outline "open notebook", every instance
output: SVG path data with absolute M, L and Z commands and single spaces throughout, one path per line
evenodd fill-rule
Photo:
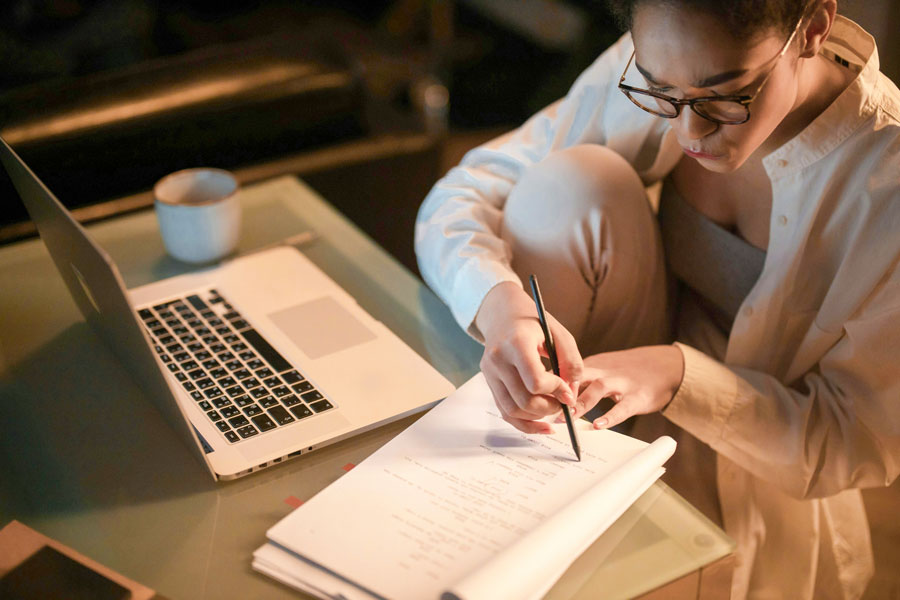
M 372 598 L 421 599 L 538 598 L 544 595 L 574 560 L 634 502 L 664 471 L 662 465 L 675 450 L 675 442 L 666 436 L 649 444 L 611 431 L 581 431 L 582 462 L 574 461 L 565 428 L 550 436 L 523 435 L 502 420 L 494 405 L 481 373 L 366 460 L 267 531 L 268 542 L 254 553 L 253 568 L 319 598 L 368 599 Z M 577 427 L 590 430 L 590 423 L 579 421 Z

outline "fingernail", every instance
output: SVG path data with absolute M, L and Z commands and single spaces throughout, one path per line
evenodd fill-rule
M 599 418 L 593 422 L 593 427 L 596 429 L 601 429 L 607 425 L 609 421 L 605 418 Z

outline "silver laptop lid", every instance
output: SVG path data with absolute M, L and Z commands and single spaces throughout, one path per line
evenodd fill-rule
M 0 137 L 0 159 L 9 175 L 67 287 L 84 317 L 117 356 L 122 358 L 142 389 L 173 428 L 190 446 L 213 476 L 217 477 L 204 456 L 203 447 L 187 417 L 180 408 L 170 383 L 159 367 L 127 295 L 125 286 L 113 261 L 105 251 L 93 242 L 86 231 L 4 140 Z

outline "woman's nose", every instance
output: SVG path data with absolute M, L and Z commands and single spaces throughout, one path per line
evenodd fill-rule
M 693 140 L 702 138 L 712 133 L 718 128 L 718 124 L 712 122 L 700 116 L 688 107 L 684 107 L 680 114 L 676 120 L 679 128 L 684 134 L 684 138 Z

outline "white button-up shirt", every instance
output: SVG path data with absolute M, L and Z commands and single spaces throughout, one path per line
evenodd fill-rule
M 714 358 L 682 343 L 685 365 L 684 380 L 664 415 L 718 452 L 718 488 L 725 528 L 740 544 L 732 596 L 793 598 L 860 597 L 873 571 L 869 532 L 859 488 L 889 485 L 900 474 L 900 90 L 879 72 L 874 40 L 851 21 L 838 17 L 825 47 L 861 69 L 846 90 L 802 132 L 763 160 L 774 194 L 769 244 L 763 272 L 738 313 L 722 356 Z M 450 307 L 459 324 L 477 338 L 473 320 L 487 291 L 502 281 L 520 281 L 510 266 L 510 251 L 497 234 L 505 199 L 522 171 L 555 150 L 586 142 L 606 145 L 628 159 L 648 186 L 662 179 L 682 156 L 667 122 L 635 108 L 616 86 L 634 45 L 627 33 L 579 77 L 569 94 L 499 141 L 473 150 L 433 188 L 420 209 L 416 229 L 416 249 L 423 278 Z

